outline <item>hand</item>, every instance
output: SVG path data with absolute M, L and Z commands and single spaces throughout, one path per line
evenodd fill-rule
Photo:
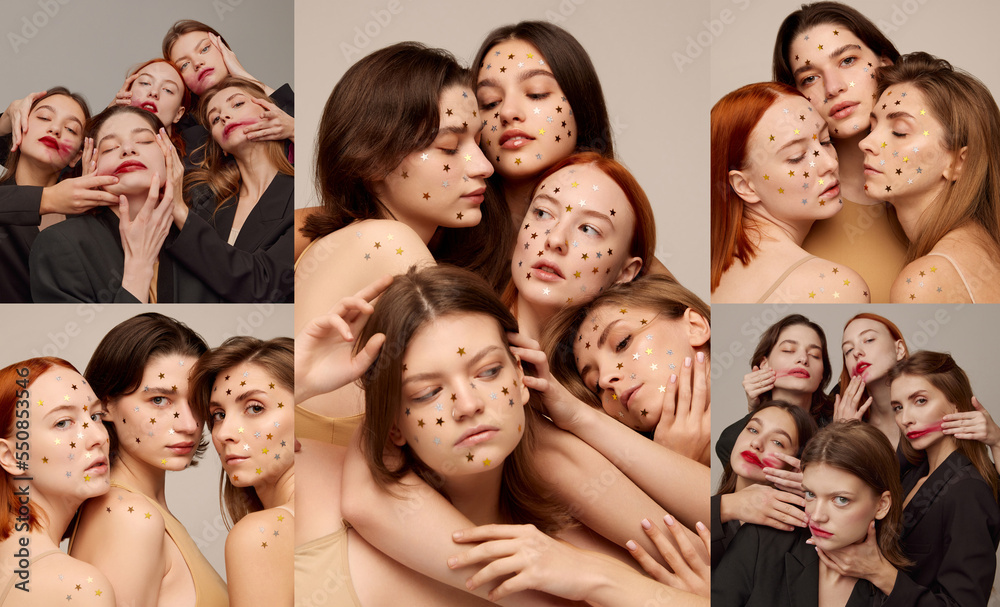
M 654 432 L 654 441 L 688 458 L 707 465 L 710 461 L 711 425 L 709 379 L 708 362 L 703 354 L 699 353 L 694 360 L 686 358 L 680 377 L 672 374 L 667 386 L 667 390 L 661 415 Z
M 164 155 L 166 166 L 166 175 L 172 186 L 172 190 L 178 194 L 173 197 L 171 212 L 172 220 L 179 230 L 183 229 L 189 210 L 183 196 L 184 167 L 174 146 L 164 128 L 161 127 L 156 137 L 156 141 Z
M 839 574 L 850 577 L 866 579 L 881 589 L 884 593 L 889 594 L 893 587 L 897 571 L 893 565 L 884 559 L 878 548 L 875 529 L 875 522 L 871 521 L 865 541 L 861 543 L 854 543 L 832 551 L 826 551 L 821 548 L 816 549 L 821 561 L 828 567 Z M 806 543 L 815 545 L 814 538 L 809 538 Z
M 209 38 L 212 44 L 216 46 L 222 56 L 225 65 L 230 75 L 253 81 L 259 83 L 241 64 L 233 51 L 223 42 L 219 36 L 209 33 Z
M 371 337 L 364 347 L 356 356 L 351 354 L 356 333 L 361 329 L 375 310 L 370 302 L 380 295 L 392 282 L 392 276 L 385 276 L 366 286 L 354 295 L 342 299 L 335 304 L 326 315 L 313 318 L 295 338 L 295 396 L 297 403 L 317 395 L 331 392 L 359 378 L 373 362 L 385 340 L 385 335 L 380 333 Z
M 538 392 L 541 396 L 542 413 L 549 416 L 558 427 L 564 430 L 571 431 L 586 413 L 590 412 L 590 407 L 577 399 L 551 375 L 546 355 L 541 349 L 537 341 L 526 336 L 514 333 L 508 333 L 512 353 L 522 361 L 531 364 L 534 368 L 534 375 L 525 375 L 523 379 L 525 386 Z
M 753 366 L 752 371 L 744 376 L 743 382 L 743 386 L 747 396 L 748 404 L 748 411 L 751 411 L 759 404 L 761 395 L 773 389 L 776 377 L 776 372 L 766 366 L 766 362 L 763 364 L 764 368 Z
M 532 525 L 486 525 L 456 532 L 453 539 L 459 543 L 483 542 L 465 552 L 448 559 L 448 566 L 453 569 L 479 563 L 487 564 L 466 582 L 467 589 L 473 590 L 492 580 L 508 578 L 491 590 L 488 596 L 491 601 L 497 601 L 516 592 L 533 589 L 571 600 L 584 600 L 590 590 L 587 585 L 591 578 L 584 572 L 589 566 L 596 566 L 606 569 L 612 564 L 622 566 L 619 562 L 602 555 L 581 550 L 546 535 Z
M 773 453 L 772 455 L 785 462 L 791 466 L 792 470 L 785 470 L 769 467 L 765 467 L 763 471 L 767 480 L 775 485 L 780 489 L 791 492 L 801 497 L 804 497 L 804 491 L 802 488 L 802 478 L 801 463 L 799 459 L 783 453 Z
M 724 513 L 730 514 L 723 517 L 723 521 L 734 520 L 769 526 L 778 530 L 790 531 L 797 527 L 807 527 L 807 516 L 802 509 L 805 505 L 805 499 L 795 494 L 761 484 L 754 484 L 742 490 L 721 496 Z
M 33 92 L 23 99 L 13 100 L 0 117 L 0 136 L 10 133 L 12 137 L 12 146 L 9 152 L 13 153 L 19 147 L 28 128 L 28 119 L 31 108 L 35 101 L 46 95 L 47 91 Z
M 644 530 L 672 571 L 665 568 L 645 551 L 642 546 L 630 540 L 625 545 L 635 559 L 652 578 L 663 584 L 709 598 L 711 590 L 711 572 L 710 553 L 711 533 L 703 523 L 698 522 L 696 526 L 700 538 L 704 545 L 704 557 L 701 556 L 686 534 L 668 513 L 663 519 L 680 550 L 674 547 L 660 531 L 657 526 L 644 519 L 641 526 Z
M 861 407 L 859 405 L 865 389 L 865 382 L 860 375 L 853 376 L 843 392 L 843 397 L 840 393 L 835 396 L 834 413 L 833 420 L 838 421 L 855 419 L 862 420 L 864 414 L 869 408 L 873 402 L 873 397 L 869 397 Z
M 99 206 L 111 206 L 119 203 L 119 197 L 102 190 L 101 188 L 118 183 L 118 178 L 114 176 L 98 176 L 90 174 L 84 176 L 66 179 L 52 186 L 45 187 L 42 192 L 40 208 L 40 214 L 47 214 L 56 213 L 68 215 L 74 215 L 82 213 Z
M 85 136 L 81 153 L 81 176 L 88 176 L 96 173 L 97 155 L 93 139 Z
M 253 103 L 263 108 L 258 122 L 245 128 L 244 132 L 249 140 L 270 141 L 280 141 L 287 140 L 294 141 L 294 119 L 277 106 L 265 99 L 252 98 Z
M 133 220 L 130 216 L 128 199 L 124 195 L 120 196 L 120 232 L 125 258 L 122 286 L 142 302 L 146 301 L 150 284 L 153 277 L 153 268 L 170 227 L 174 192 L 172 183 L 168 178 L 161 201 L 159 187 L 159 176 L 154 174 L 152 178 L 149 192 L 143 207 Z
M 1000 428 L 989 413 L 974 395 L 971 401 L 975 411 L 948 414 L 943 417 L 942 430 L 944 434 L 951 435 L 958 439 L 979 441 L 991 447 L 1000 446 Z
M 126 78 L 122 86 L 111 103 L 109 103 L 108 108 L 116 105 L 121 106 L 131 106 L 132 94 L 131 89 L 134 82 L 139 76 L 138 72 Z

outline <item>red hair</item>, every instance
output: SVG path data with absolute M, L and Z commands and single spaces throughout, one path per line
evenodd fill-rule
M 137 74 L 144 68 L 155 63 L 164 63 L 178 73 L 182 99 L 181 104 L 186 112 L 190 112 L 192 100 L 191 94 L 184 82 L 183 78 L 174 64 L 167 60 L 162 58 L 154 58 L 143 63 L 130 70 L 128 76 Z M 186 153 L 184 141 L 178 129 L 170 128 L 170 140 L 177 150 L 179 157 L 183 159 Z M 162 125 L 167 129 L 171 125 Z
M 52 367 L 62 367 L 76 371 L 72 364 L 60 358 L 45 357 L 30 359 L 13 364 L 0 370 L 0 429 L 4 438 L 9 439 L 14 438 L 16 443 L 22 441 L 15 436 L 16 409 L 20 391 L 25 389 L 16 382 L 27 380 L 27 386 Z M 5 540 L 12 534 L 21 506 L 17 496 L 15 478 L 4 470 L 0 478 L 0 540 Z M 28 531 L 32 531 L 41 527 L 45 514 L 35 503 L 30 502 L 24 506 L 27 510 Z M 27 369 L 27 375 L 18 372 L 23 369 Z
M 624 165 L 615 159 L 603 156 L 599 153 L 587 151 L 573 154 L 565 158 L 551 167 L 541 175 L 537 183 L 541 184 L 551 175 L 564 168 L 575 165 L 592 165 L 611 179 L 624 193 L 635 216 L 635 222 L 628 255 L 642 259 L 642 265 L 636 278 L 647 274 L 650 260 L 654 257 L 656 236 L 655 223 L 652 207 L 646 194 L 635 178 Z M 512 305 L 516 300 L 516 288 L 511 280 L 502 297 L 505 304 Z M 537 192 L 537 185 L 531 196 Z M 673 278 L 668 270 L 666 274 Z
M 738 196 L 729 183 L 729 171 L 746 169 L 749 136 L 766 111 L 783 95 L 803 97 L 795 88 L 777 82 L 764 82 L 747 85 L 730 93 L 717 102 L 711 112 L 711 234 L 712 238 L 711 273 L 711 291 L 717 288 L 724 272 L 738 259 L 746 265 L 756 255 L 756 248 L 750 233 L 757 231 L 747 219 L 743 199 Z

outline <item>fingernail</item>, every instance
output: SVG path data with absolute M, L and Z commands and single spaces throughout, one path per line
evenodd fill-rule
M 453 569 L 457 564 L 458 560 L 457 557 L 450 557 L 447 562 L 448 562 L 448 566 Z
M 691 366 L 692 362 L 692 361 L 691 357 L 685 357 L 684 365 L 686 368 Z
M 705 356 L 704 352 L 698 352 L 697 355 L 697 361 L 702 364 L 705 360 Z
M 699 531 L 703 531 L 707 530 L 707 527 L 700 521 L 696 522 L 696 527 Z
M 643 529 L 647 530 L 651 529 L 651 523 L 647 520 L 649 519 L 643 519 L 641 522 Z
M 453 539 L 460 539 L 463 537 L 464 533 L 463 531 L 457 531 L 453 533 Z
M 670 382 L 671 384 L 676 383 L 677 378 L 676 374 L 672 374 L 670 377 Z
M 674 520 L 674 519 L 671 515 L 667 514 L 664 517 L 664 522 L 669 526 L 673 526 L 675 521 Z
M 626 546 L 629 550 L 634 552 L 637 548 L 637 546 L 635 542 L 631 540 L 626 541 Z

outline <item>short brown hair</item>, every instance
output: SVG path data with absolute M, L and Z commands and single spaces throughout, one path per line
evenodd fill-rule
M 813 330 L 819 335 L 822 354 L 823 372 L 819 386 L 812 396 L 810 413 L 819 424 L 823 418 L 831 418 L 833 413 L 833 404 L 824 391 L 832 376 L 832 372 L 826 337 L 822 327 L 800 314 L 791 314 L 781 319 L 770 327 L 762 334 L 750 361 L 751 368 L 761 363 L 764 358 L 768 357 L 778 342 L 781 332 L 787 327 L 799 325 L 805 326 Z M 760 396 L 761 401 L 772 399 L 772 392 L 768 391 Z

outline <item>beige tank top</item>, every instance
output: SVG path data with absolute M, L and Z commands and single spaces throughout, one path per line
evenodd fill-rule
M 360 426 L 364 418 L 364 414 L 340 418 L 327 417 L 306 409 L 299 405 L 295 406 L 295 436 L 300 439 L 305 438 L 344 447 L 349 446 L 351 437 L 355 429 Z
M 332 607 L 362 607 L 354 588 L 349 568 L 347 528 L 342 528 L 334 533 L 318 538 L 295 548 L 295 607 L 304 607 L 316 605 L 328 605 Z

